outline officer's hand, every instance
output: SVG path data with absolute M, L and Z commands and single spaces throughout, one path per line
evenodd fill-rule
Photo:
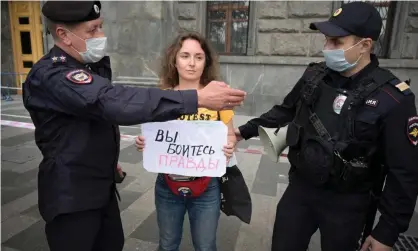
M 363 245 L 360 251 L 391 251 L 392 249 L 392 248 L 381 243 L 376 240 L 371 236 L 368 236 Z
M 240 106 L 247 94 L 243 91 L 231 88 L 223 82 L 211 81 L 207 86 L 200 90 L 198 90 L 198 103 L 199 107 L 203 107 L 212 110 L 225 110 L 232 109 L 236 106 Z
M 235 132 L 235 134 L 237 141 L 238 142 L 244 139 L 242 138 L 244 137 L 242 137 L 240 132 L 238 128 L 236 128 L 234 132 Z
M 136 146 L 138 151 L 143 151 L 143 150 L 145 146 L 145 138 L 142 136 L 138 136 L 137 138 L 136 136 L 135 143 Z

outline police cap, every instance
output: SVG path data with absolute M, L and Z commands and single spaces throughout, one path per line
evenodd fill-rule
M 382 27 L 382 19 L 377 9 L 371 4 L 364 2 L 353 2 L 342 5 L 343 6 L 335 11 L 328 21 L 320 22 L 315 22 L 310 24 L 310 29 L 314 30 L 318 30 L 325 35 L 331 37 L 342 37 L 350 35 L 354 35 L 363 38 L 370 38 L 375 41 L 379 38 Z
M 83 22 L 87 21 L 94 20 L 100 17 L 101 4 L 100 1 L 54 1 L 50 0 L 43 5 L 42 12 L 44 16 L 53 22 L 66 23 L 74 23 Z

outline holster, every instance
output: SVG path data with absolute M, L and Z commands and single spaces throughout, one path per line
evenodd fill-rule
M 292 122 L 288 124 L 288 127 L 286 137 L 286 142 L 289 147 L 298 147 L 300 143 L 300 139 L 302 136 L 302 130 L 304 129 L 293 121 Z
M 299 159 L 299 168 L 304 176 L 315 185 L 322 185 L 328 182 L 331 171 L 334 167 L 335 160 L 334 147 L 333 142 L 324 140 L 323 138 L 316 136 L 308 136 L 304 141 L 300 150 Z
M 343 193 L 350 192 L 354 192 L 367 191 L 369 187 L 366 185 L 370 182 L 371 174 L 371 168 L 362 166 L 358 166 L 355 161 L 344 162 L 340 161 L 337 161 L 335 169 L 333 169 L 337 172 L 333 175 L 331 183 L 334 188 L 338 191 Z

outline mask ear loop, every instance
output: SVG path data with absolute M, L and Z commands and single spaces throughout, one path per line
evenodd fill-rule
M 358 42 L 350 47 L 344 50 L 344 52 L 349 50 L 361 43 L 364 39 L 365 38 L 362 39 Z
M 362 39 L 358 42 L 352 46 L 345 50 L 343 51 L 345 52 L 353 48 L 358 45 L 363 41 L 365 40 L 364 38 Z M 362 53 L 355 62 L 351 64 L 357 64 L 359 60 L 360 60 L 363 55 Z
M 86 43 L 86 51 L 84 52 L 80 52 L 71 45 L 71 48 L 76 51 L 76 52 L 80 54 L 82 53 L 86 53 L 88 51 L 87 46 L 86 40 L 81 38 L 77 35 L 71 31 L 65 28 L 64 29 L 72 34 L 81 40 L 84 41 L 85 45 Z

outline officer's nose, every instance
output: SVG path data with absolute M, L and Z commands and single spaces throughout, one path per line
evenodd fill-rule
M 95 37 L 104 37 L 105 35 L 103 28 L 98 28 L 96 32 Z

